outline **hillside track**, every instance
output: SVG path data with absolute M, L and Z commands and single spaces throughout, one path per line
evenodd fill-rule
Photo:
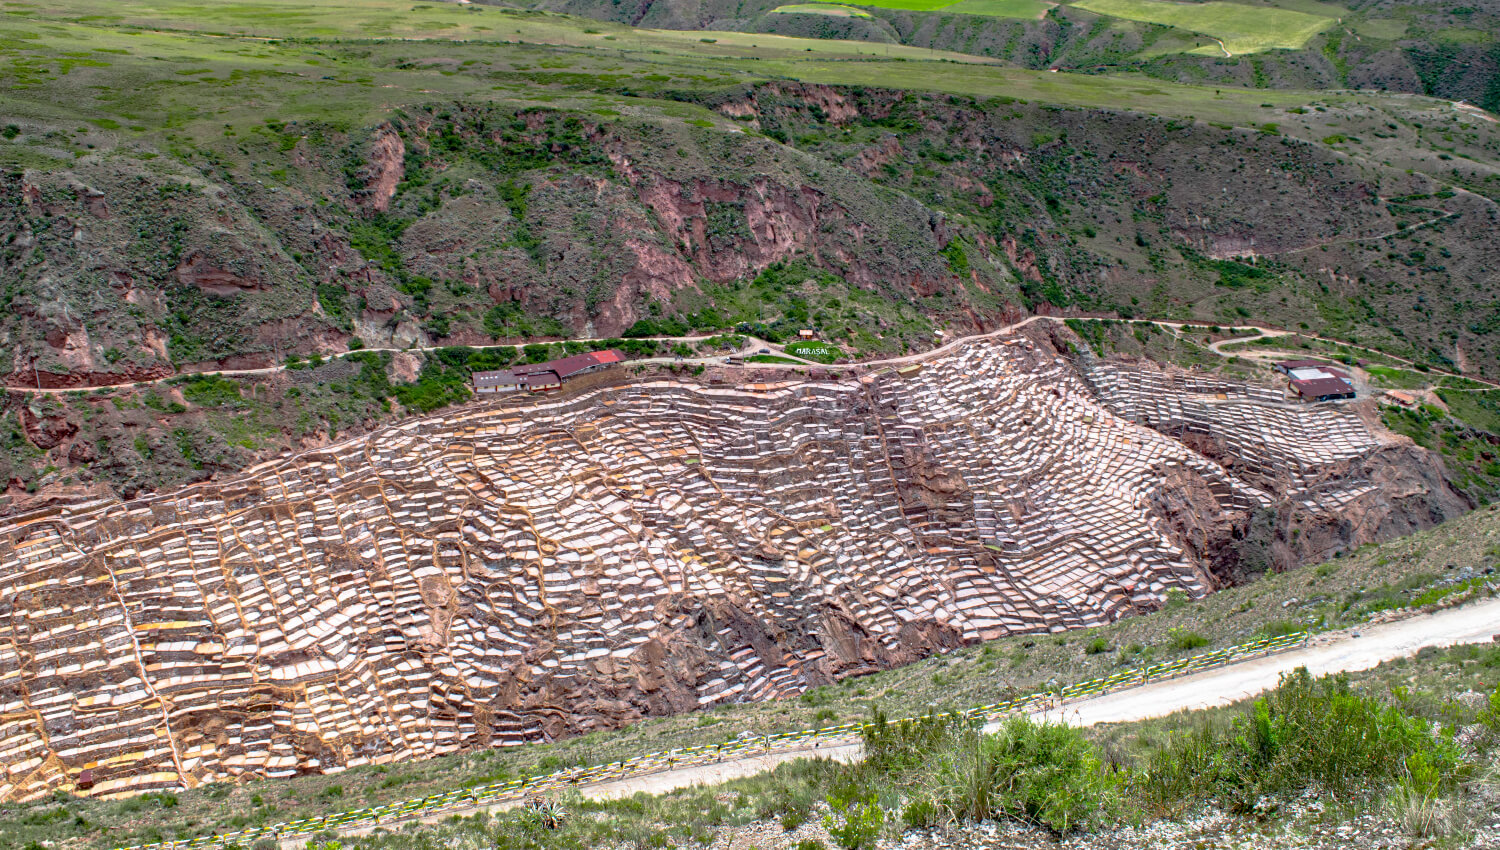
M 73 393 L 122 388 L 141 388 L 195 376 L 242 377 L 274 374 L 290 370 L 287 365 L 236 369 L 188 371 L 149 380 L 67 387 L 47 388 L 9 383 L 0 388 L 7 392 L 19 394 L 63 395 Z M 1035 315 L 990 331 L 956 338 L 932 349 L 903 356 L 834 364 L 834 367 L 886 368 L 919 363 L 940 357 L 974 341 L 1006 336 L 1034 323 L 1043 321 L 1062 322 L 1069 318 L 1090 318 Z M 727 356 L 746 356 L 771 345 L 767 341 L 751 336 L 737 352 L 692 358 L 655 357 L 629 361 L 633 365 L 650 364 L 722 365 Z M 1221 327 L 1226 331 L 1254 330 L 1266 337 L 1297 335 L 1305 338 L 1367 351 L 1410 365 L 1408 360 L 1343 341 L 1292 330 L 1253 324 Z M 747 363 L 758 369 L 828 368 L 828 364 L 817 363 L 774 349 L 775 356 L 797 361 L 792 363 Z M 1204 330 L 1211 326 L 1205 322 L 1182 322 L 1144 319 L 1119 321 L 1139 321 L 1176 330 Z M 413 348 L 371 347 L 348 352 L 424 353 L 439 347 L 422 346 Z M 664 336 L 641 338 L 666 343 L 699 343 L 709 337 Z M 1500 383 L 1468 375 L 1431 368 L 1433 374 L 1461 377 L 1500 388 Z M 1219 340 L 1208 347 L 1217 355 L 1230 356 L 1217 347 L 1225 344 L 1246 342 L 1253 337 Z M 601 342 L 607 338 L 574 338 L 565 342 Z M 328 354 L 328 358 L 337 358 L 343 354 Z
M 1181 712 L 1225 706 L 1275 687 L 1283 674 L 1304 666 L 1314 675 L 1363 671 L 1398 658 L 1413 656 L 1425 648 L 1484 643 L 1500 638 L 1500 599 L 1492 599 L 1367 627 L 1319 634 L 1300 648 L 1252 658 L 1199 673 L 1069 702 L 1030 715 L 1033 720 L 1082 727 L 1145 720 Z M 858 741 L 751 755 L 631 777 L 579 784 L 575 789 L 583 798 L 599 800 L 618 799 L 641 793 L 661 794 L 680 789 L 714 785 L 768 771 L 781 764 L 803 758 L 825 758 L 848 763 L 860 758 L 863 747 Z M 462 813 L 503 811 L 521 804 L 517 799 L 492 805 L 444 811 L 440 814 L 350 828 L 343 835 L 363 835 L 412 821 L 434 823 Z M 284 839 L 280 845 L 286 850 L 304 847 L 306 837 Z M 999 723 L 989 723 L 984 730 L 995 731 Z

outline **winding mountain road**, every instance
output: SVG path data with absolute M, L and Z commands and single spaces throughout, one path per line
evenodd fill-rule
M 663 356 L 627 361 L 632 364 L 653 364 L 724 365 L 727 357 L 752 356 L 764 348 L 774 355 L 795 362 L 744 364 L 759 369 L 793 369 L 827 366 L 785 352 L 767 341 L 748 335 L 739 350 L 705 356 L 682 358 Z M 988 332 L 955 338 L 934 349 L 901 356 L 835 364 L 842 367 L 880 368 L 907 365 L 940 357 L 969 342 L 1008 335 L 1038 321 L 1064 321 L 1067 317 L 1035 315 Z M 0 388 L 7 392 L 22 394 L 63 394 L 126 387 L 143 387 L 189 376 L 247 376 L 272 374 L 289 370 L 286 364 L 263 367 L 183 372 L 148 380 L 81 386 L 50 388 L 9 384 Z M 1299 335 L 1304 338 L 1366 351 L 1409 365 L 1411 361 L 1350 343 L 1297 331 L 1253 325 L 1239 326 L 1221 326 L 1221 330 L 1230 332 L 1252 330 L 1264 337 Z M 1161 320 L 1118 320 L 1123 321 L 1141 321 L 1177 330 L 1207 330 L 1211 325 L 1205 322 L 1181 322 Z M 1248 341 L 1257 337 L 1240 337 L 1216 341 L 1207 347 L 1216 354 L 1230 357 L 1219 346 Z M 374 352 L 425 352 L 433 349 L 429 346 L 412 348 L 373 347 L 355 350 Z M 1461 377 L 1500 389 L 1500 384 L 1480 378 L 1432 368 L 1431 374 Z M 698 343 L 710 337 L 642 337 L 665 343 Z M 599 342 L 609 338 L 576 338 L 569 342 Z M 328 359 L 339 358 L 342 354 L 329 354 Z

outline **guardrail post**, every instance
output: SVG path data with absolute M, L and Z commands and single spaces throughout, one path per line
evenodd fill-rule
M 483 794 L 474 788 L 460 789 L 333 816 L 265 826 L 228 834 L 139 845 L 124 850 L 161 850 L 224 845 L 228 839 L 268 836 L 275 841 L 311 832 L 315 828 L 342 828 L 358 823 L 380 824 L 385 816 L 394 815 L 397 820 L 452 808 L 463 799 L 477 807 Z M 1224 665 L 1252 655 L 1268 653 L 1308 643 L 1312 635 L 1304 631 L 1271 638 L 1264 638 L 1229 648 L 1079 683 L 1071 687 L 1073 696 L 1082 700 L 1152 681 L 1154 666 L 1167 679 Z M 496 790 L 496 797 L 511 799 L 524 797 L 529 787 L 542 790 L 580 783 L 615 772 L 620 777 L 649 771 L 648 763 L 659 766 L 664 758 L 667 770 L 674 770 L 677 756 L 686 754 L 688 765 L 723 761 L 725 742 L 713 746 L 702 745 L 654 753 L 586 769 L 572 768 L 539 777 L 526 777 L 485 787 Z M 960 719 L 1001 717 L 1016 711 L 1052 710 L 1064 706 L 1071 690 L 1061 686 L 1055 690 L 1036 691 L 1027 696 L 962 711 L 946 712 L 941 716 Z M 838 741 L 869 724 L 846 724 L 839 726 L 774 735 L 786 749 L 804 747 L 809 739 L 817 750 L 824 739 Z M 732 753 L 748 752 L 755 747 L 752 739 L 738 739 L 728 745 Z M 760 742 L 768 754 L 776 749 L 769 733 Z M 903 718 L 895 723 L 910 722 L 919 718 Z

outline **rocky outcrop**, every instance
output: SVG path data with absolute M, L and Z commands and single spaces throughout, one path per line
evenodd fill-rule
M 847 220 L 847 212 L 811 187 L 789 187 L 761 177 L 746 185 L 701 180 L 686 184 L 658 177 L 640 182 L 640 199 L 653 211 L 679 249 L 712 281 L 725 282 L 744 277 L 799 252 L 818 256 L 820 232 L 837 226 L 836 222 Z
M 370 148 L 365 184 L 365 202 L 369 209 L 378 212 L 387 211 L 405 172 L 405 144 L 399 132 L 388 124 L 377 130 Z
M 898 160 L 903 152 L 898 139 L 893 133 L 882 137 L 880 142 L 861 151 L 851 166 L 855 170 L 868 177 L 873 176 L 879 169 Z
M 1336 514 L 1309 510 L 1295 501 L 1284 504 L 1278 512 L 1283 528 L 1277 542 L 1278 567 L 1287 567 L 1326 560 L 1365 544 L 1387 541 L 1419 531 L 1465 514 L 1475 506 L 1448 483 L 1439 455 L 1412 445 L 1392 445 L 1355 459 L 1318 469 L 1311 481 L 1313 488 L 1329 482 L 1356 480 L 1369 483 L 1358 494 L 1344 502 Z
M 222 297 L 231 297 L 244 292 L 258 290 L 263 288 L 259 280 L 249 278 L 216 264 L 201 252 L 195 252 L 183 258 L 175 270 L 175 275 L 179 283 L 185 286 L 193 286 L 206 293 Z
M 1244 576 L 1243 553 L 1237 544 L 1250 531 L 1251 511 L 1246 509 L 1226 511 L 1214 493 L 1212 484 L 1201 474 L 1187 466 L 1171 465 L 1159 469 L 1160 487 L 1151 495 L 1151 510 L 1161 524 L 1184 550 L 1192 553 L 1220 585 L 1237 583 Z

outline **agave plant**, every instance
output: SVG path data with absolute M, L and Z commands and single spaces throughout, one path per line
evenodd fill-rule
M 522 807 L 521 818 L 530 827 L 552 830 L 559 829 L 562 825 L 567 816 L 567 812 L 558 801 L 543 797 L 534 797 L 525 801 Z

